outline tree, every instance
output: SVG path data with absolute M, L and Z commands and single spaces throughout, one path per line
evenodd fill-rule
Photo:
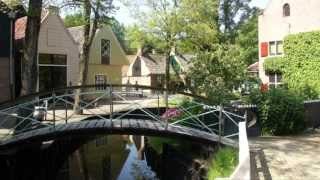
M 170 58 L 172 50 L 176 48 L 177 38 L 180 33 L 180 25 L 178 22 L 178 8 L 179 0 L 157 0 L 159 1 L 149 0 L 144 1 L 138 0 L 133 1 L 126 1 L 126 4 L 130 7 L 136 9 L 137 5 L 144 6 L 148 9 L 152 11 L 146 14 L 142 12 L 138 16 L 145 18 L 140 20 L 146 23 L 151 31 L 149 31 L 154 37 L 158 37 L 159 42 L 163 44 L 163 50 L 165 54 L 166 58 L 165 79 L 165 88 L 169 89 L 170 73 L 169 75 L 170 69 Z M 164 94 L 166 107 L 168 107 L 168 93 L 167 90 Z
M 66 27 L 72 27 L 81 26 L 85 24 L 85 20 L 82 12 L 76 12 L 78 13 L 70 14 L 66 15 L 64 19 L 64 23 Z
M 197 56 L 192 60 L 192 65 L 188 74 L 189 78 L 194 82 L 192 87 L 188 87 L 198 94 L 204 94 L 209 98 L 211 103 L 219 104 L 227 102 L 231 98 L 233 94 L 232 92 L 233 88 L 239 86 L 245 78 L 246 66 L 243 58 L 243 49 L 236 45 L 232 39 L 236 37 L 235 32 L 237 28 L 234 20 L 230 21 L 230 22 L 225 19 L 226 23 L 221 24 L 221 20 L 225 13 L 226 16 L 234 16 L 235 10 L 226 9 L 222 14 L 219 9 L 221 1 L 203 0 L 198 1 L 192 0 L 183 0 L 180 7 L 181 15 L 183 13 L 182 24 L 185 24 L 183 31 L 185 36 L 181 42 L 184 48 L 189 48 Z M 224 29 L 225 25 L 228 30 Z M 232 37 L 230 33 L 232 30 Z
M 182 35 L 181 40 L 179 43 L 179 48 L 184 52 L 190 52 L 195 53 L 199 51 L 210 51 L 214 48 L 214 44 L 219 43 L 219 27 L 218 22 L 219 16 L 218 9 L 219 5 L 217 0 L 182 0 L 179 7 L 179 13 L 180 15 L 179 22 L 182 26 Z
M 206 51 L 199 51 L 196 58 L 193 62 L 192 66 L 189 73 L 189 77 L 192 77 L 195 86 L 198 94 L 204 94 L 210 99 L 210 103 L 217 104 L 222 104 L 228 102 L 233 96 L 232 92 L 233 88 L 239 86 L 243 80 L 245 76 L 246 72 L 246 67 L 243 61 L 239 60 L 239 57 L 241 57 L 241 51 L 239 47 L 234 45 L 230 45 L 215 45 L 216 50 Z
M 221 41 L 225 42 L 234 43 L 234 42 L 236 35 L 236 31 L 239 24 L 243 21 L 248 18 L 248 14 L 250 14 L 251 10 L 250 6 L 249 8 L 249 2 L 250 4 L 251 0 L 219 0 L 220 7 L 219 10 L 220 15 L 219 16 L 219 25 L 222 32 L 221 37 Z
M 245 20 L 242 21 L 237 28 L 235 43 L 236 44 L 241 47 L 243 53 L 243 57 L 247 65 L 249 65 L 255 62 L 259 59 L 259 49 L 257 45 L 258 45 L 258 14 L 259 10 L 255 8 L 253 8 Z
M 22 83 L 21 96 L 30 94 L 35 93 L 37 89 L 38 73 L 37 63 L 38 49 L 38 40 L 40 28 L 41 21 L 42 1 L 43 0 L 29 0 L 28 6 L 27 17 L 27 24 L 25 34 L 24 46 L 23 50 L 22 73 Z
M 84 25 L 84 32 L 83 30 L 84 42 L 82 48 L 82 55 L 80 59 L 80 75 L 78 84 L 79 86 L 87 84 L 88 69 L 89 57 L 90 49 L 97 30 L 100 24 L 107 18 L 108 18 L 115 8 L 113 4 L 113 0 L 68 0 L 64 2 L 67 5 L 75 6 L 83 10 L 83 15 L 85 24 Z M 74 109 L 75 113 L 81 113 L 80 104 L 80 97 L 81 89 L 78 89 L 76 93 L 75 100 L 75 104 Z

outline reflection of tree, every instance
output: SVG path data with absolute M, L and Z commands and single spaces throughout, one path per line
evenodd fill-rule
M 80 160 L 79 165 L 80 163 L 80 167 L 81 169 L 80 170 L 83 175 L 84 179 L 85 180 L 89 180 L 90 178 L 89 179 L 89 174 L 88 170 L 87 163 L 85 155 L 85 151 L 84 146 L 81 146 L 77 152 L 78 159 Z
M 136 143 L 134 144 L 136 144 L 137 152 L 137 159 L 140 160 L 144 160 L 144 155 L 145 141 L 144 136 L 139 136 L 137 137 L 141 140 Z
M 111 179 L 111 156 L 109 155 L 103 159 L 102 162 L 102 174 L 103 180 L 107 180 Z

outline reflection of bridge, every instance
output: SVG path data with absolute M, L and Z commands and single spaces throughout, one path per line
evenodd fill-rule
M 214 143 L 220 142 L 229 145 L 235 145 L 234 141 L 228 138 L 238 135 L 237 128 L 238 122 L 246 119 L 245 115 L 243 116 L 227 111 L 220 107 L 209 106 L 204 104 L 201 97 L 183 92 L 175 93 L 176 98 L 171 98 L 171 109 L 164 112 L 162 93 L 166 89 L 158 89 L 143 86 L 105 85 L 103 86 L 91 86 L 71 87 L 55 90 L 51 92 L 38 93 L 33 95 L 21 98 L 14 102 L 8 103 L 1 108 L 0 113 L 0 148 L 6 148 L 29 142 L 38 141 L 46 141 L 64 137 L 104 134 L 129 134 L 159 136 L 168 136 L 188 138 L 193 140 Z M 74 101 L 76 94 L 81 95 L 80 109 L 83 113 L 80 115 L 73 111 Z M 181 95 L 193 98 L 186 103 L 176 103 L 182 98 Z M 227 123 L 235 127 L 235 131 L 224 131 Z M 145 89 L 156 91 L 156 94 L 144 93 Z

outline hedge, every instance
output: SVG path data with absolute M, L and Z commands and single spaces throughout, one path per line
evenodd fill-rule
M 282 73 L 283 67 L 284 69 L 283 62 L 283 58 L 281 57 L 272 57 L 270 58 L 266 58 L 263 65 L 266 72 L 271 73 Z
M 288 88 L 294 90 L 302 95 L 307 99 L 311 99 L 318 98 L 320 94 L 320 35 L 320 31 L 315 31 L 311 32 L 308 32 L 290 35 L 285 38 L 284 43 L 284 54 L 285 54 L 283 62 L 283 76 L 284 80 L 288 86 Z

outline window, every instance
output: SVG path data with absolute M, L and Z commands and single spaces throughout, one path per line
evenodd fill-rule
M 273 42 L 269 42 L 269 52 L 270 56 L 272 56 L 276 55 L 276 42 L 272 41 Z
M 132 75 L 135 76 L 141 76 L 141 60 L 139 57 L 138 60 L 137 58 L 135 62 L 134 62 Z
M 275 88 L 279 87 L 282 83 L 282 75 L 280 74 L 273 73 L 275 74 L 269 74 L 269 83 L 270 87 L 274 87 Z
M 39 69 L 39 91 L 45 91 L 50 90 L 55 88 L 59 88 L 67 86 L 67 56 L 65 55 L 51 54 L 39 54 L 39 65 L 38 63 Z
M 284 3 L 283 10 L 283 17 L 287 17 L 290 16 L 290 6 L 287 2 L 285 5 Z
M 105 83 L 106 85 L 106 77 L 105 75 L 97 74 L 99 75 L 95 75 L 95 85 L 97 86 L 96 89 L 97 90 L 103 90 L 104 88 Z
M 276 44 L 276 54 L 278 55 L 282 55 L 283 53 L 283 42 L 281 41 L 277 41 Z
M 282 55 L 283 53 L 283 42 L 281 41 L 273 41 L 269 42 L 269 55 L 271 56 Z
M 101 40 L 101 64 L 110 64 L 111 52 L 110 53 L 111 48 L 110 44 L 110 40 L 102 39 Z

